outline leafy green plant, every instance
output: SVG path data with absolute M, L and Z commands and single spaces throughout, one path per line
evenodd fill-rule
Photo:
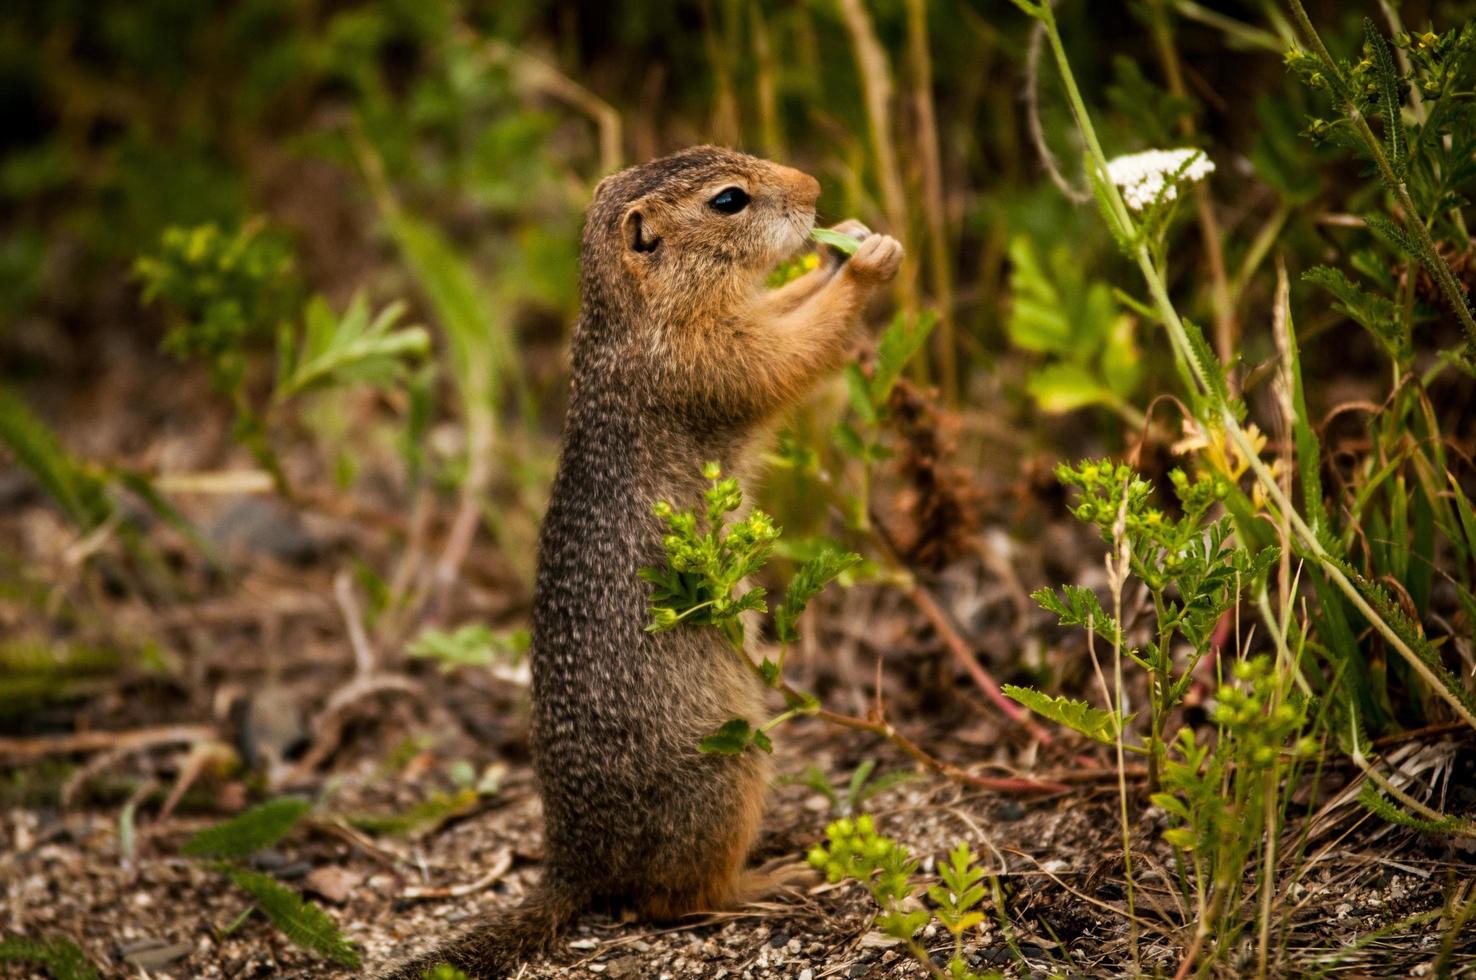
M 169 227 L 161 234 L 158 253 L 138 258 L 134 268 L 146 302 L 164 302 L 176 313 L 176 321 L 164 338 L 164 349 L 180 358 L 203 360 L 217 389 L 230 394 L 242 385 L 246 368 L 245 355 L 253 343 L 272 339 L 281 325 L 295 316 L 300 299 L 291 250 L 284 240 L 267 232 L 263 222 L 257 219 L 228 234 L 213 222 L 193 227 Z
M 226 821 L 200 831 L 182 846 L 181 853 L 202 860 L 250 895 L 258 909 L 293 943 L 347 967 L 357 968 L 361 961 L 360 952 L 324 911 L 315 904 L 271 877 L 244 867 L 240 862 L 258 851 L 272 846 L 292 832 L 312 808 L 311 802 L 301 798 L 283 797 L 262 803 Z
M 667 562 L 665 568 L 645 567 L 639 573 L 652 587 L 649 632 L 663 632 L 684 623 L 717 627 L 736 649 L 743 648 L 743 612 L 767 612 L 764 587 L 754 587 L 734 596 L 737 586 L 764 566 L 780 533 L 766 513 L 756 510 L 731 525 L 724 518 L 742 506 L 742 493 L 735 478 L 722 478 L 718 463 L 707 463 L 702 474 L 712 483 L 705 493 L 706 513 L 678 510 L 665 501 L 655 506 L 655 515 L 667 524 L 668 532 L 663 539 Z
M 922 904 L 919 897 L 922 886 L 915 879 L 919 867 L 905 846 L 877 831 L 871 814 L 862 814 L 854 819 L 843 818 L 828 825 L 824 842 L 815 845 L 806 856 L 809 863 L 833 883 L 851 878 L 866 887 L 880 910 L 875 923 L 882 932 L 904 944 L 915 959 L 933 976 L 950 980 L 984 980 L 986 975 L 972 972 L 964 955 L 964 938 L 983 923 L 984 874 L 967 844 L 961 842 L 949 855 L 947 862 L 939 865 L 940 883 L 927 887 L 925 894 L 933 903 L 931 908 Z M 916 936 L 934 920 L 953 937 L 953 951 L 944 967 L 938 967 Z
M 858 465 L 859 483 L 856 493 L 844 493 L 845 509 L 854 530 L 871 532 L 870 502 L 874 466 L 891 455 L 883 441 L 884 426 L 888 419 L 890 397 L 905 368 L 924 348 L 937 323 L 935 315 L 923 314 L 914 318 L 898 314 L 877 339 L 875 358 L 867 371 L 858 363 L 847 363 L 844 369 L 850 415 L 836 424 L 833 434 L 836 445 Z
M 278 382 L 272 398 L 280 403 L 309 390 L 354 383 L 388 384 L 399 380 L 407 358 L 423 358 L 430 350 L 429 336 L 422 327 L 396 327 L 406 310 L 402 303 L 391 303 L 371 319 L 367 299 L 359 293 L 341 318 L 335 316 L 323 297 L 313 297 L 304 311 L 304 330 L 299 349 L 292 348 L 290 332 L 284 331 L 278 354 Z
M 1019 235 L 1010 243 L 1011 281 L 1011 304 L 1006 326 L 1009 339 L 1016 347 L 1048 359 L 1030 372 L 1025 388 L 1044 410 L 1058 414 L 1097 404 L 1110 407 L 1134 425 L 1142 425 L 1142 416 L 1130 403 L 1143 378 L 1142 356 L 1137 346 L 1135 317 L 1120 306 L 1107 284 L 1089 279 L 1068 243 L 1058 244 L 1043 261 L 1029 236 Z
M 146 302 L 160 302 L 169 309 L 174 322 L 164 340 L 164 349 L 182 359 L 202 361 L 216 390 L 230 399 L 235 415 L 235 437 L 273 478 L 279 491 L 290 495 L 291 489 L 271 437 L 275 413 L 308 392 L 356 384 L 388 385 L 402 381 L 405 364 L 430 352 L 429 336 L 422 327 L 399 325 L 405 307 L 393 303 L 372 318 L 367 299 L 357 295 L 340 318 L 319 295 L 302 304 L 290 250 L 284 241 L 265 232 L 260 221 L 247 223 L 229 236 L 212 223 L 191 228 L 169 227 L 162 235 L 158 252 L 138 259 L 134 265 Z M 268 399 L 257 398 L 249 389 L 247 368 L 253 347 L 273 336 L 276 341 L 276 383 Z M 300 338 L 295 323 L 303 321 Z
M 667 560 L 665 568 L 647 567 L 639 573 L 652 587 L 648 631 L 661 632 L 685 625 L 714 627 L 722 634 L 738 657 L 770 687 L 783 692 L 789 709 L 757 728 L 746 719 L 732 719 L 701 741 L 702 752 L 735 755 L 750 747 L 772 752 L 769 730 L 796 714 L 815 714 L 819 704 L 812 696 L 793 690 L 783 680 L 783 668 L 788 646 L 799 638 L 795 623 L 810 601 L 832 580 L 860 561 L 860 556 L 827 548 L 802 565 L 789 584 L 775 619 L 781 649 L 777 662 L 766 657 L 756 665 L 748 655 L 742 615 L 748 612 L 767 612 L 766 590 L 760 586 L 738 590 L 744 581 L 764 567 L 781 532 L 765 512 L 755 509 L 736 523 L 726 518 L 742 506 L 742 493 L 735 479 L 722 477 L 718 463 L 707 463 L 703 475 L 709 482 L 704 513 L 679 510 L 667 502 L 657 502 L 655 513 L 669 528 L 663 540 Z
M 1279 550 L 1271 545 L 1254 554 L 1235 541 L 1233 516 L 1210 517 L 1212 509 L 1227 497 L 1231 484 L 1221 473 L 1201 473 L 1193 478 L 1177 468 L 1170 475 L 1181 513 L 1175 518 L 1152 503 L 1153 486 L 1124 464 L 1100 460 L 1058 467 L 1057 476 L 1078 492 L 1075 517 L 1098 527 L 1111 554 L 1126 554 L 1130 571 L 1146 587 L 1154 611 L 1152 637 L 1139 648 L 1125 645 L 1122 625 L 1103 609 L 1093 592 L 1079 587 L 1038 591 L 1034 597 L 1064 625 L 1084 628 L 1145 670 L 1149 677 L 1149 728 L 1144 749 L 1150 761 L 1150 781 L 1156 784 L 1166 747 L 1164 728 L 1171 712 L 1180 704 L 1201 660 L 1210 652 L 1215 627 L 1246 591 L 1262 588 L 1268 569 L 1279 560 Z M 1018 689 L 1010 695 L 1028 706 L 1099 741 L 1112 742 L 1122 725 L 1113 712 L 1051 700 L 1037 691 L 1018 697 Z M 1184 643 L 1190 652 L 1185 663 L 1175 663 L 1175 643 Z
M 1281 802 L 1303 751 L 1304 700 L 1315 688 L 1327 697 L 1323 712 L 1348 721 L 1356 760 L 1359 711 L 1376 695 L 1358 637 L 1362 629 L 1408 672 L 1410 685 L 1432 693 L 1464 721 L 1476 725 L 1476 704 L 1402 603 L 1384 586 L 1392 577 L 1375 563 L 1376 578 L 1354 568 L 1322 493 L 1320 447 L 1307 415 L 1287 289 L 1279 289 L 1273 320 L 1281 374 L 1281 409 L 1295 449 L 1274 466 L 1260 457 L 1265 446 L 1199 326 L 1180 313 L 1168 290 L 1169 229 L 1177 189 L 1194 179 L 1194 154 L 1181 155 L 1177 167 L 1159 166 L 1155 195 L 1129 185 L 1106 153 L 1071 67 L 1051 3 L 1014 0 L 1034 20 L 1054 59 L 1085 153 L 1087 179 L 1114 241 L 1142 275 L 1150 301 L 1124 300 L 1165 328 L 1188 399 L 1189 424 L 1204 471 L 1226 480 L 1210 502 L 1223 505 L 1231 522 L 1219 531 L 1212 522 L 1189 555 L 1208 570 L 1193 592 L 1233 568 L 1237 598 L 1246 577 L 1276 650 L 1276 668 L 1262 678 L 1256 665 L 1241 667 L 1240 688 L 1221 685 L 1220 733 L 1213 748 L 1178 739 L 1179 755 L 1157 766 L 1162 788 L 1179 787 L 1175 847 L 1189 846 L 1215 867 L 1186 888 L 1197 896 L 1195 931 L 1180 972 L 1195 964 L 1212 936 L 1211 960 L 1222 955 L 1251 916 L 1239 891 L 1253 851 L 1214 850 L 1244 828 L 1224 825 L 1201 839 L 1194 829 L 1228 802 L 1264 800 L 1264 853 L 1256 864 L 1255 890 L 1259 892 L 1259 971 L 1267 973 Z M 1396 217 L 1363 215 L 1367 228 L 1426 271 L 1470 341 L 1476 337 L 1471 312 L 1431 234 L 1448 221 L 1462 250 L 1467 238 L 1459 208 L 1450 197 L 1433 207 L 1414 193 L 1406 114 L 1422 121 L 1427 107 L 1400 104 L 1404 84 L 1379 32 L 1365 24 L 1365 58 L 1353 64 L 1331 56 L 1298 0 L 1289 3 L 1310 54 L 1296 48 L 1287 59 L 1311 84 L 1329 93 L 1343 117 L 1319 126 L 1371 162 Z M 1128 646 L 1121 622 L 1122 591 L 1130 573 L 1140 578 L 1153 600 L 1155 627 L 1170 623 L 1198 656 L 1195 635 L 1211 624 L 1218 586 L 1195 613 L 1190 591 L 1178 596 L 1155 588 L 1161 548 L 1175 544 L 1173 532 L 1144 535 L 1147 517 L 1131 474 L 1119 479 L 1121 490 L 1084 498 L 1085 516 L 1107 531 L 1114 611 L 1107 617 L 1068 596 L 1054 604 L 1064 620 L 1080 623 L 1113 645 L 1116 686 L 1108 697 L 1121 698 L 1121 660 L 1136 661 L 1151 672 L 1149 758 L 1163 751 L 1161 709 L 1173 703 L 1183 678 L 1153 650 L 1166 651 L 1162 635 L 1140 650 Z M 1424 596 L 1434 521 L 1428 497 L 1411 510 L 1404 487 L 1382 475 L 1413 454 L 1390 438 L 1369 455 L 1375 484 L 1384 483 L 1389 498 L 1345 530 L 1359 541 L 1392 541 L 1387 569 L 1418 570 L 1401 591 Z M 1409 264 L 1389 304 L 1341 274 L 1319 269 L 1313 275 L 1396 363 L 1408 365 L 1416 269 Z M 1277 613 L 1261 580 L 1273 561 L 1262 556 L 1276 540 L 1303 561 L 1318 596 L 1315 642 L 1293 612 L 1298 601 L 1289 559 L 1280 564 Z M 1387 264 L 1356 257 L 1353 265 L 1369 282 L 1387 287 L 1395 283 Z M 1129 908 L 1133 902 L 1127 793 L 1119 780 Z M 1425 414 L 1429 409 L 1401 367 L 1395 385 Z M 1415 465 L 1423 484 L 1442 487 L 1448 467 Z M 1325 675 L 1308 679 L 1308 649 L 1327 658 Z M 1219 752 L 1243 761 L 1216 781 Z M 1461 367 L 1470 350 L 1442 353 L 1440 365 Z M 1294 503 L 1289 463 L 1302 482 L 1302 507 Z M 1425 445 L 1440 446 L 1438 426 L 1422 433 Z M 1180 493 L 1186 518 L 1196 507 Z M 1383 139 L 1371 127 L 1382 116 Z M 1460 49 L 1458 33 L 1446 50 Z
M 1251 917 L 1243 906 L 1247 874 L 1264 841 L 1281 834 L 1279 794 L 1292 783 L 1297 763 L 1318 753 L 1321 744 L 1312 736 L 1303 734 L 1308 724 L 1306 700 L 1286 688 L 1267 657 L 1256 657 L 1233 664 L 1233 681 L 1219 686 L 1212 714 L 1219 733 L 1212 745 L 1202 744 L 1191 726 L 1180 727 L 1163 772 L 1163 791 L 1152 794 L 1151 800 L 1169 815 L 1171 825 L 1162 834 L 1175 851 L 1196 907 L 1197 941 L 1208 935 L 1233 935 L 1241 921 Z M 1275 887 L 1275 869 L 1260 868 L 1255 885 L 1262 890 Z

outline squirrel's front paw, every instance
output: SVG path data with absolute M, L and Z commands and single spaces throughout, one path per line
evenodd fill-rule
M 902 245 L 893 237 L 883 234 L 873 234 L 865 239 L 846 264 L 846 271 L 854 277 L 869 283 L 882 283 L 890 280 L 896 275 L 904 256 Z

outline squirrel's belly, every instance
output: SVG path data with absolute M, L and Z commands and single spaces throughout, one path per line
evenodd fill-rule
M 688 875 L 694 863 L 736 870 L 747 847 L 768 778 L 767 760 L 750 751 L 736 757 L 700 753 L 697 743 L 733 716 L 759 722 L 763 688 L 714 631 L 684 630 L 646 637 L 637 655 L 626 658 L 583 658 L 579 666 L 556 677 L 547 676 L 548 661 L 535 673 L 533 742 L 546 819 L 546 856 L 557 873 L 613 896 L 639 897 Z

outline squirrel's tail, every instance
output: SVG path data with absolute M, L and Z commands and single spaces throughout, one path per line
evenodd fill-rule
M 493 913 L 475 925 L 424 953 L 391 966 L 379 975 L 379 980 L 421 980 L 422 975 L 442 963 L 449 963 L 477 980 L 499 980 L 513 973 L 522 962 L 544 952 L 575 916 L 582 904 L 577 897 L 541 885 L 518 906 Z

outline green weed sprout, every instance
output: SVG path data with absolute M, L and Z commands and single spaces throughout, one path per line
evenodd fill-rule
M 877 832 L 874 819 L 869 813 L 853 818 L 841 818 L 826 828 L 826 840 L 813 846 L 806 857 L 810 865 L 823 873 L 832 884 L 849 879 L 863 883 L 880 909 L 875 925 L 885 934 L 900 941 L 932 975 L 949 980 L 985 980 L 984 975 L 971 972 L 963 954 L 964 936 L 983 923 L 984 873 L 966 843 L 959 843 L 939 869 L 941 883 L 925 889 L 934 906 L 930 909 L 917 897 L 921 886 L 913 879 L 919 867 L 905 846 Z M 934 920 L 953 936 L 953 952 L 945 967 L 940 970 L 916 936 Z

